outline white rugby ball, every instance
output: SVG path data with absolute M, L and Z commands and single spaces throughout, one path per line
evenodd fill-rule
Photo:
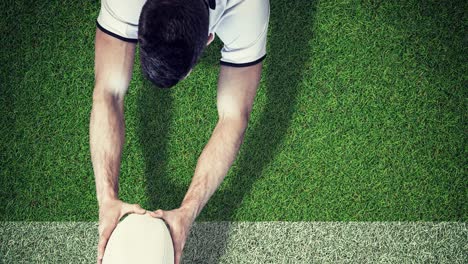
M 174 264 L 174 254 L 173 245 L 170 233 L 165 223 L 162 219 L 154 218 L 147 213 L 143 215 L 135 214 L 130 214 L 118 224 L 108 241 L 103 257 L 102 264 L 127 264 L 131 263 L 148 264 Z

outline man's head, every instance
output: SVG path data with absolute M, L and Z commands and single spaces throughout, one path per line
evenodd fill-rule
M 142 68 L 144 75 L 157 86 L 161 88 L 170 88 L 186 77 L 198 60 L 204 49 L 207 44 L 209 21 L 209 12 L 204 0 L 148 0 L 143 7 L 140 16 L 139 22 L 138 37 L 140 48 L 140 56 Z

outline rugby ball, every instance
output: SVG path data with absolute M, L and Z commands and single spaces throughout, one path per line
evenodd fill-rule
M 147 213 L 143 215 L 135 214 L 131 214 L 119 222 L 108 241 L 104 254 L 102 264 L 127 264 L 131 263 L 148 264 L 174 264 L 174 255 L 173 244 L 169 230 L 165 223 L 162 219 L 154 218 Z

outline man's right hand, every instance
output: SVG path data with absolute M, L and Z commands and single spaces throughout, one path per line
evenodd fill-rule
M 113 231 L 116 227 L 122 217 L 130 213 L 145 214 L 146 210 L 142 209 L 140 205 L 136 204 L 129 204 L 117 199 L 113 199 L 101 203 L 99 210 L 99 239 L 97 251 L 97 263 L 101 264 L 105 249 L 108 241 Z

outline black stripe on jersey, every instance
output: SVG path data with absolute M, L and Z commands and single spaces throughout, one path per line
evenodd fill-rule
M 139 41 L 136 39 L 126 38 L 116 34 L 108 30 L 103 27 L 96 21 L 96 24 L 99 29 L 105 33 L 111 36 L 121 40 L 124 41 L 133 43 L 137 43 Z
M 245 67 L 254 65 L 264 60 L 266 56 L 266 53 L 264 56 L 254 61 L 246 63 L 235 63 L 220 61 L 221 66 L 222 65 L 236 67 Z

